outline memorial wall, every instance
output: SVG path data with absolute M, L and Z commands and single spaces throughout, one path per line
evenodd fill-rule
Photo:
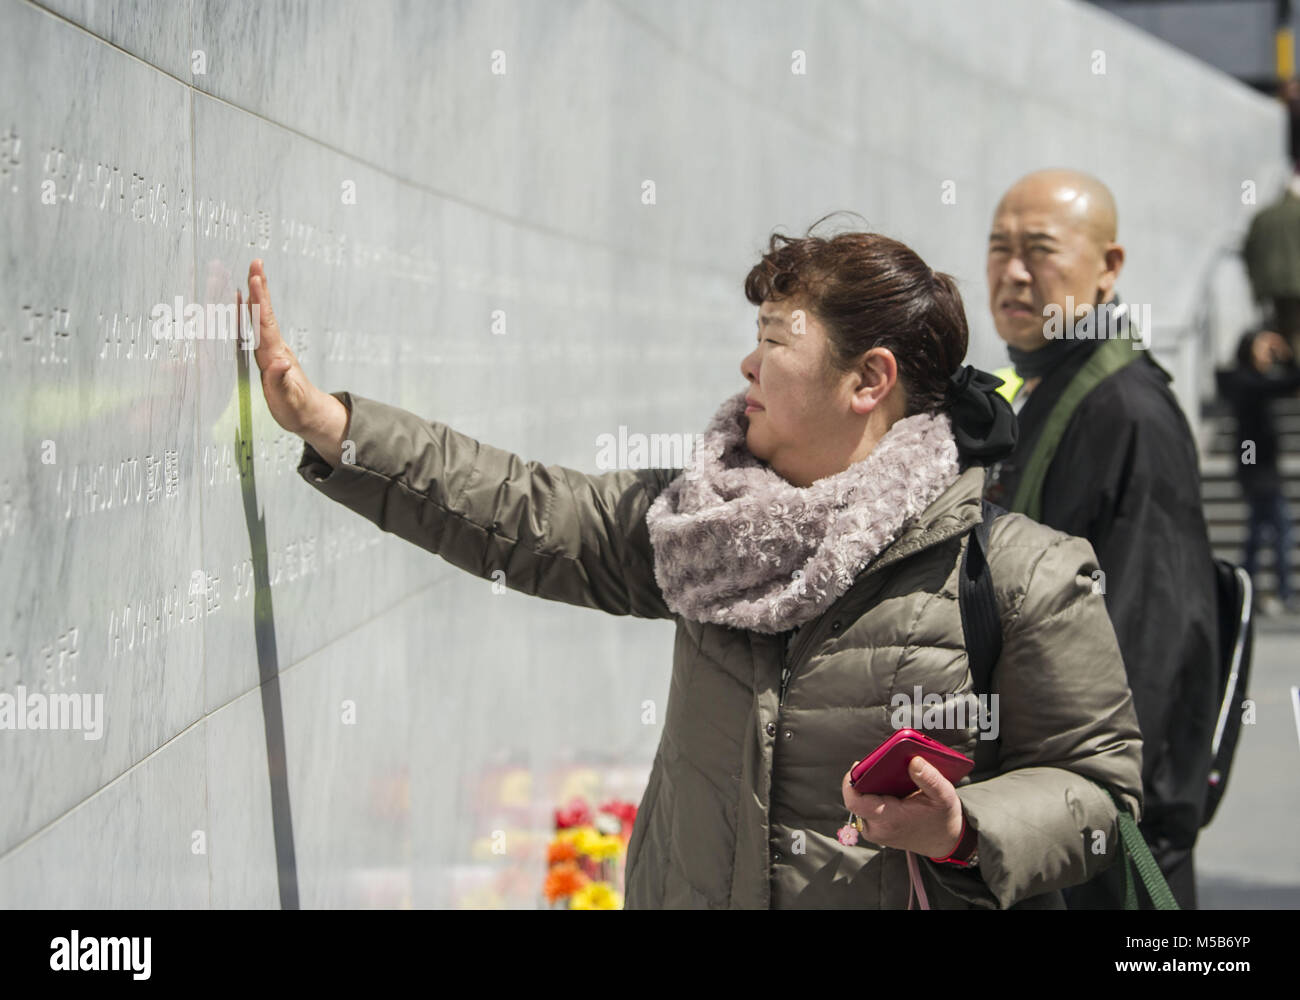
M 774 226 L 797 233 L 828 212 L 847 208 L 959 278 L 973 329 L 972 363 L 1005 363 L 987 311 L 983 273 L 987 226 L 1000 191 L 1030 168 L 1064 164 L 1095 172 L 1115 190 L 1128 258 L 1121 293 L 1152 308 L 1158 330 L 1194 296 L 1198 255 L 1245 226 L 1244 183 L 1270 196 L 1282 181 L 1282 112 L 1273 103 L 1097 10 L 1059 0 L 984 2 L 348 2 L 0 0 L 0 697 L 0 900 L 0 907 L 435 907 L 539 905 L 552 811 L 571 797 L 640 799 L 666 707 L 673 627 L 533 599 L 457 570 L 323 498 L 296 474 L 302 443 L 271 420 L 254 370 L 221 325 L 168 323 L 193 307 L 219 319 L 260 256 L 287 339 L 315 383 L 396 404 L 526 458 L 596 473 L 609 435 L 698 434 L 723 397 L 744 387 L 738 364 L 753 345 L 755 311 L 740 286 Z

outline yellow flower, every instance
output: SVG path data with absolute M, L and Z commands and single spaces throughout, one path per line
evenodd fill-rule
M 570 900 L 569 908 L 590 910 L 599 909 L 621 909 L 623 900 L 622 895 L 612 889 L 607 882 L 593 882 L 574 893 Z
M 597 848 L 603 837 L 590 825 L 576 828 L 576 832 L 572 841 L 577 850 L 584 854 L 593 855 L 593 851 Z
M 618 858 L 623 846 L 621 837 L 613 835 L 599 835 L 589 839 L 585 847 L 578 848 L 596 860 L 606 860 Z

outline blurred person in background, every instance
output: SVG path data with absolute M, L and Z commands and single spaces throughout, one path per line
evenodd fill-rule
M 1300 611 L 1300 604 L 1292 591 L 1289 570 L 1292 536 L 1290 519 L 1279 470 L 1279 439 L 1273 408 L 1274 399 L 1293 394 L 1300 388 L 1300 371 L 1291 348 L 1276 331 L 1258 328 L 1246 332 L 1239 340 L 1234 367 L 1215 372 L 1220 395 L 1228 402 L 1236 419 L 1236 474 L 1248 506 L 1248 527 L 1243 563 L 1258 587 L 1259 550 L 1266 532 L 1272 535 L 1277 577 L 1277 595 L 1260 600 L 1261 613 L 1268 615 Z
M 1242 250 L 1242 256 L 1255 300 L 1270 313 L 1269 326 L 1288 341 L 1294 355 L 1300 348 L 1300 80 L 1290 79 L 1282 85 L 1279 96 L 1288 109 L 1288 144 L 1293 174 L 1280 196 L 1253 216 Z
M 1180 906 L 1196 908 L 1192 853 L 1204 810 L 1217 708 L 1217 606 L 1213 558 L 1202 508 L 1197 450 L 1189 425 L 1169 386 L 1172 377 L 1155 360 L 1115 287 L 1126 255 L 1117 238 L 1117 212 L 1112 193 L 1096 178 L 1074 170 L 1052 169 L 1028 173 L 1007 191 L 994 212 L 987 253 L 989 304 L 998 334 L 1007 344 L 1013 368 L 997 371 L 1018 414 L 1019 438 L 1012 454 L 992 466 L 985 494 L 991 501 L 1092 543 L 1102 572 L 1095 584 L 1101 589 L 1119 641 L 1144 740 L 1143 778 L 1146 807 L 1141 829 Z M 1122 908 L 1121 872 L 1110 870 L 1091 882 L 1065 891 L 1070 908 Z M 1057 321 L 1075 314 L 1073 337 Z

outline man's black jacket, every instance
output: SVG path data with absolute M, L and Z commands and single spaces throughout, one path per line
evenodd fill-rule
M 1202 507 L 1197 454 L 1192 432 L 1169 386 L 1170 375 L 1143 350 L 1139 358 L 1101 381 L 1077 407 L 1048 470 L 1043 491 L 1042 523 L 1091 541 L 1103 574 L 1104 596 L 1125 664 L 1143 738 L 1144 807 L 1141 828 L 1157 859 L 1187 852 L 1194 845 L 1204 807 L 1218 699 L 1214 650 L 1218 640 L 1212 555 Z M 1019 437 L 1014 453 L 991 469 L 986 497 L 1007 508 L 1053 404 L 1100 340 L 1074 350 L 1036 386 L 1019 413 Z

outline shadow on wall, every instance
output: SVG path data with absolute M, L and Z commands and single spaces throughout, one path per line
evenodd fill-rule
M 271 801 L 271 809 L 281 909 L 300 909 L 287 771 L 284 725 L 266 535 L 265 519 L 259 516 L 254 472 L 249 363 L 249 353 L 240 346 L 241 338 L 234 340 L 238 370 L 239 421 L 235 434 L 234 447 L 238 462 L 244 511 L 249 537 L 254 579 L 254 624 Z M 239 314 L 243 319 L 242 301 Z

